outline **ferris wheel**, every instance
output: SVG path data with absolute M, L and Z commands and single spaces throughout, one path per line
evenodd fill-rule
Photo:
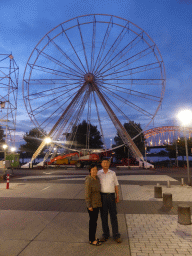
M 160 53 L 156 45 L 146 32 L 128 20 L 111 15 L 95 14 L 76 17 L 60 24 L 47 33 L 34 48 L 29 58 L 25 68 L 23 79 L 23 92 L 24 102 L 28 113 L 32 121 L 41 132 L 45 131 L 55 142 L 61 141 L 66 142 L 66 134 L 70 134 L 73 128 L 85 120 L 90 127 L 90 124 L 97 126 L 100 132 L 104 145 L 118 132 L 124 142 L 130 149 L 135 156 L 142 158 L 142 156 L 129 135 L 125 130 L 123 124 L 132 121 L 139 123 L 144 127 L 151 123 L 160 107 L 163 99 L 165 88 L 165 72 L 164 63 Z M 43 142 L 40 147 L 34 155 L 33 159 L 37 156 L 44 146 Z M 89 134 L 89 128 L 86 132 Z

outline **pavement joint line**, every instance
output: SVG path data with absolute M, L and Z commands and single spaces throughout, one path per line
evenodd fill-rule
M 48 222 L 42 230 L 35 236 L 34 237 L 32 240 L 30 240 L 28 244 L 19 252 L 17 256 L 19 256 L 30 244 L 34 241 L 37 236 L 39 236 L 39 235 L 49 224 L 51 222 L 61 213 L 58 212 L 52 220 Z
M 131 248 L 129 236 L 128 225 L 126 219 L 126 214 L 124 214 L 124 218 L 126 227 L 126 231 L 128 239 L 129 253 L 131 256 Z M 122 195 L 121 187 L 120 186 L 119 191 L 121 194 Z M 124 207 L 124 206 L 123 205 L 123 207 Z
M 52 186 L 49 186 L 41 190 L 42 191 L 47 189 L 51 187 Z

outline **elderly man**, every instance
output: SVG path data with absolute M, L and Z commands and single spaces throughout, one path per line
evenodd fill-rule
M 119 195 L 118 186 L 119 184 L 115 172 L 109 169 L 110 163 L 109 159 L 105 158 L 101 161 L 101 165 L 103 169 L 99 171 L 98 170 L 97 176 L 99 177 L 101 186 L 101 198 L 102 202 L 101 215 L 103 234 L 103 237 L 99 241 L 103 242 L 107 241 L 110 235 L 108 223 L 108 213 L 109 211 L 111 222 L 113 235 L 113 239 L 118 243 L 121 243 L 120 235 L 118 231 L 118 227 L 117 214 L 116 205 L 119 201 Z

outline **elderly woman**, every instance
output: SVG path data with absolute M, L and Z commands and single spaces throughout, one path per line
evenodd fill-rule
M 90 175 L 86 177 L 85 184 L 85 198 L 89 215 L 89 240 L 91 245 L 99 246 L 101 243 L 96 237 L 97 221 L 100 208 L 102 205 L 101 201 L 100 188 L 100 182 L 97 176 L 97 168 L 96 164 L 92 164 L 89 169 Z

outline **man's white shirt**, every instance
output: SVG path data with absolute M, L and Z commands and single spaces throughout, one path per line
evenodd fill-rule
M 100 180 L 101 188 L 101 192 L 104 193 L 115 193 L 115 186 L 119 185 L 116 174 L 114 171 L 110 170 L 109 169 L 107 173 L 105 173 L 102 168 L 102 170 L 98 171 L 97 175 Z

